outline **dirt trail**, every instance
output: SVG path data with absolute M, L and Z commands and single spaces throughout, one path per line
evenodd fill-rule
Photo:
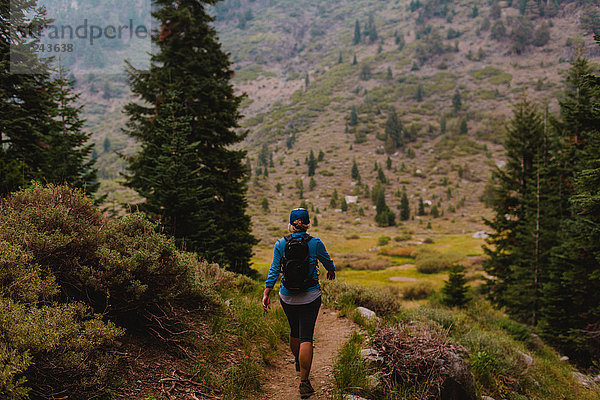
M 334 360 L 342 345 L 348 338 L 352 330 L 356 328 L 355 324 L 345 318 L 338 318 L 336 311 L 321 307 L 316 324 L 314 339 L 314 354 L 310 377 L 311 383 L 316 392 L 310 399 L 328 399 L 333 389 L 333 368 Z M 263 383 L 264 399 L 275 400 L 293 400 L 300 399 L 298 388 L 300 380 L 299 373 L 295 371 L 293 356 L 287 345 L 281 352 L 279 357 L 274 366 L 266 369 L 267 380 Z

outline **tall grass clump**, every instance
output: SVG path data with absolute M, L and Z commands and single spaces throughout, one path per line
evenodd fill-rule
M 370 366 L 368 362 L 361 355 L 361 344 L 363 341 L 362 337 L 354 330 L 348 340 L 342 347 L 335 361 L 333 374 L 335 379 L 336 389 L 341 399 L 345 393 L 349 393 L 357 395 L 365 395 L 373 389 L 368 377 Z

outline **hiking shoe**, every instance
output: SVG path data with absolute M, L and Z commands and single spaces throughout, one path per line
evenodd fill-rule
M 309 380 L 304 380 L 306 381 L 301 381 L 299 387 L 300 394 L 302 399 L 304 399 L 308 398 L 315 393 L 315 391 L 311 385 Z
M 295 368 L 297 372 L 300 372 L 300 367 L 299 362 L 296 358 L 295 363 Z

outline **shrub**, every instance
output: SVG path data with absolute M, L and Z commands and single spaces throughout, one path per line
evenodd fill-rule
M 446 269 L 456 262 L 459 256 L 451 254 L 444 254 L 432 249 L 424 248 L 419 248 L 414 252 L 416 268 L 419 273 L 437 273 Z
M 435 291 L 431 283 L 427 282 L 417 282 L 413 284 L 408 284 L 402 287 L 402 294 L 404 299 L 409 300 L 416 300 L 425 299 Z
M 394 239 L 397 243 L 398 242 L 410 240 L 412 237 L 413 236 L 409 233 L 404 233 L 402 234 L 394 237 Z
M 80 192 L 64 186 L 43 186 L 35 184 L 29 188 L 13 194 L 0 202 L 0 327 L 0 358 L 7 367 L 0 372 L 0 398 L 23 399 L 30 390 L 38 398 L 58 398 L 87 399 L 105 396 L 116 365 L 114 356 L 106 350 L 124 331 L 114 324 L 141 327 L 169 340 L 172 329 L 182 325 L 177 316 L 177 310 L 186 305 L 212 305 L 216 296 L 202 281 L 202 265 L 195 255 L 178 251 L 172 239 L 156 232 L 156 226 L 137 213 L 118 219 L 106 219 L 88 198 Z
M 325 281 L 322 285 L 324 300 L 329 306 L 339 309 L 361 306 L 369 309 L 381 316 L 389 316 L 397 312 L 401 309 L 401 302 L 398 295 L 393 289 L 388 287 L 378 288 L 370 288 L 359 286 L 351 285 L 337 281 Z
M 378 246 L 384 246 L 388 244 L 391 239 L 389 236 L 380 236 L 377 242 Z

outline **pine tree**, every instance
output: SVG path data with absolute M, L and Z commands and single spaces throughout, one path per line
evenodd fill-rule
M 330 207 L 332 208 L 336 208 L 339 199 L 338 198 L 338 194 L 337 189 L 334 189 L 334 191 L 330 200 Z
M 33 46 L 40 41 L 34 29 L 24 38 L 16 34 L 17 39 L 11 43 L 11 32 L 17 27 L 32 26 L 44 29 L 49 21 L 36 7 L 36 2 L 32 0 L 16 2 L 2 1 L 0 11 L 0 74 L 3 78 L 0 82 L 0 195 L 13 191 L 32 179 L 43 179 L 41 170 L 45 165 L 48 154 L 48 118 L 47 111 L 53 107 L 52 97 L 49 93 L 49 69 L 48 62 L 39 59 L 27 49 L 29 43 Z M 11 54 L 19 57 L 11 60 Z
M 385 188 L 381 185 L 375 185 L 377 186 L 373 189 L 373 193 L 375 196 L 376 212 L 375 221 L 378 226 L 386 227 L 389 226 L 395 226 L 395 215 L 393 211 L 387 206 L 385 199 Z
M 208 260 L 221 263 L 234 271 L 249 274 L 254 273 L 249 265 L 253 245 L 257 243 L 250 231 L 250 218 L 246 215 L 247 201 L 245 197 L 247 186 L 246 168 L 242 164 L 246 152 L 230 148 L 244 138 L 235 131 L 238 126 L 241 97 L 235 95 L 230 79 L 233 74 L 229 57 L 222 49 L 211 23 L 213 19 L 206 12 L 206 3 L 188 0 L 177 2 L 156 0 L 156 10 L 152 14 L 159 23 L 170 28 L 172 34 L 166 37 L 152 36 L 158 51 L 152 55 L 149 71 L 138 70 L 130 66 L 129 71 L 132 92 L 148 106 L 136 101 L 127 105 L 125 111 L 129 117 L 128 134 L 140 142 L 142 149 L 138 155 L 130 159 L 127 184 L 147 200 L 139 206 L 154 218 L 158 218 L 166 224 L 170 233 L 189 250 L 195 250 Z M 181 183 L 175 187 L 167 181 L 178 167 L 185 172 L 176 180 Z M 167 149 L 177 149 L 176 153 L 166 153 Z
M 65 183 L 83 190 L 86 194 L 91 195 L 98 189 L 97 172 L 94 167 L 95 161 L 91 156 L 94 144 L 88 144 L 91 134 L 82 130 L 85 122 L 80 116 L 83 105 L 75 106 L 80 95 L 74 93 L 74 82 L 67 79 L 65 70 L 60 66 L 58 76 L 50 82 L 48 93 L 52 96 L 53 100 L 47 111 L 48 119 L 48 143 L 49 147 L 45 164 L 41 169 L 43 180 L 47 182 L 61 184 Z
M 484 246 L 484 251 L 490 257 L 484 264 L 485 271 L 495 278 L 487 283 L 490 298 L 498 304 L 506 307 L 508 313 L 522 321 L 535 325 L 539 319 L 539 313 L 541 302 L 541 289 L 547 277 L 546 267 L 550 250 L 556 243 L 557 222 L 557 193 L 552 170 L 551 147 L 554 142 L 550 136 L 540 115 L 535 106 L 524 97 L 515 107 L 513 119 L 508 126 L 505 144 L 508 159 L 505 167 L 496 171 L 494 177 L 498 184 L 491 204 L 495 214 L 494 220 L 483 220 L 493 230 L 486 242 L 492 246 Z
M 421 102 L 423 99 L 423 88 L 421 84 L 420 83 L 417 87 L 416 97 L 416 101 Z
M 315 177 L 311 177 L 310 181 L 309 182 L 309 190 L 312 191 L 316 186 L 316 182 L 314 178 Z
M 357 65 L 357 58 L 355 54 L 353 57 L 352 65 Z
M 420 216 L 424 216 L 426 215 L 425 210 L 424 203 L 422 198 L 419 198 L 418 209 L 417 214 Z
M 459 128 L 459 133 L 460 135 L 464 135 L 468 134 L 468 129 L 467 120 L 466 118 L 462 118 Z
M 324 158 L 325 154 L 324 154 L 323 150 L 319 150 L 319 153 L 317 158 L 317 162 L 320 162 L 324 160 Z
M 430 212 L 431 216 L 434 218 L 438 218 L 440 215 L 439 209 L 438 209 L 437 205 L 434 204 L 431 209 Z
M 338 64 L 342 64 L 343 63 L 343 59 L 342 52 L 340 51 L 338 59 Z
M 392 161 L 390 157 L 388 155 L 386 162 L 386 168 L 389 170 L 393 169 L 392 168 Z
M 465 275 L 465 268 L 461 265 L 454 265 L 450 268 L 449 277 L 442 289 L 443 296 L 441 301 L 448 306 L 456 306 L 461 307 L 469 301 L 468 291 L 469 289 Z
M 461 110 L 462 106 L 462 97 L 459 91 L 456 91 L 453 97 L 452 101 L 454 112 L 457 113 Z
M 377 180 L 383 184 L 389 183 L 382 169 L 380 167 L 378 170 Z
M 342 212 L 346 212 L 348 208 L 348 205 L 345 199 L 345 197 L 343 197 L 341 203 L 341 210 Z
M 358 20 L 356 20 L 355 25 L 354 35 L 353 40 L 353 44 L 356 45 L 360 43 L 361 39 L 361 37 L 360 24 Z
M 348 125 L 353 126 L 354 126 L 358 125 L 358 116 L 357 111 L 355 106 L 352 106 L 349 120 Z
M 561 210 L 563 217 L 559 232 L 558 245 L 554 247 L 550 258 L 548 278 L 543 287 L 543 305 L 540 325 L 545 338 L 559 348 L 577 362 L 587 366 L 592 360 L 600 357 L 599 335 L 600 329 L 600 278 L 600 210 L 598 196 L 600 192 L 600 111 L 600 89 L 599 78 L 591 76 L 587 60 L 576 58 L 567 77 L 567 86 L 561 104 L 561 120 L 554 122 L 555 129 L 565 141 L 559 159 L 554 181 L 561 194 L 569 196 L 569 205 L 559 199 L 553 206 Z
M 406 193 L 406 191 L 403 191 L 400 203 L 400 217 L 402 221 L 406 221 L 410 219 L 410 207 L 408 197 Z
M 360 176 L 357 164 L 355 160 L 353 160 L 353 164 L 351 172 L 351 175 L 352 179 L 357 180 L 359 180 Z
M 308 176 L 310 177 L 314 176 L 317 164 L 317 162 L 314 155 L 312 148 L 309 155 L 308 164 Z
M 404 145 L 403 138 L 403 127 L 398 117 L 396 110 L 392 108 L 385 125 L 385 131 L 386 137 L 389 137 L 392 141 L 395 148 L 400 147 Z

